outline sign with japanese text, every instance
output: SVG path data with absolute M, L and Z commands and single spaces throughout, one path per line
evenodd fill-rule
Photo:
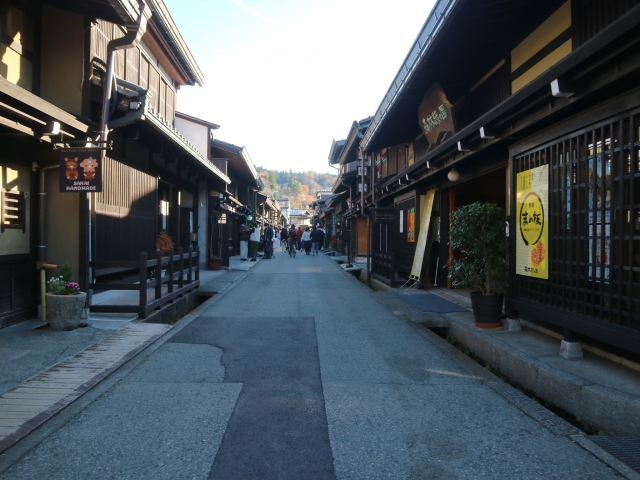
M 436 82 L 426 92 L 418 109 L 419 121 L 420 126 L 426 137 L 430 145 L 437 145 L 441 140 L 443 135 L 448 132 L 455 133 L 454 125 L 451 110 L 452 105 L 447 99 L 445 93 Z
M 516 180 L 516 274 L 543 279 L 548 279 L 548 259 L 549 255 L 548 248 L 548 206 L 549 172 L 548 164 L 533 169 L 518 173 Z
M 415 208 L 411 208 L 407 210 L 407 242 L 411 243 L 415 243 Z
M 102 192 L 102 167 L 99 162 L 100 160 L 100 149 L 96 148 L 63 148 L 60 151 L 59 163 L 60 161 L 60 192 L 65 193 L 88 192 Z

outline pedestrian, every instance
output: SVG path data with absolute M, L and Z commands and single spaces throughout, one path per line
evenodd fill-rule
M 249 240 L 252 230 L 247 226 L 245 220 L 241 224 L 239 231 L 240 251 L 241 261 L 247 261 L 248 253 L 248 244 Z
M 282 250 L 283 254 L 286 251 L 287 247 L 288 231 L 286 227 L 287 226 L 283 226 L 280 232 L 280 238 Z
M 299 226 L 296 230 L 296 240 L 297 250 L 300 251 L 302 250 L 302 238 L 303 230 L 301 226 Z
M 294 224 L 292 224 L 291 227 L 288 232 L 288 249 L 289 255 L 295 257 L 295 253 L 297 248 L 297 231 Z
M 265 259 L 270 259 L 274 257 L 273 252 L 274 231 L 270 225 L 271 224 L 267 224 L 264 233 L 264 249 Z
M 252 259 L 249 261 L 255 262 L 257 259 L 258 247 L 260 240 L 261 229 L 255 223 L 253 229 L 251 232 L 249 240 L 249 255 Z
M 321 234 L 319 242 L 321 251 L 324 250 L 324 244 L 326 236 L 326 232 L 325 232 L 324 228 L 320 227 L 319 230 Z
M 301 240 L 304 246 L 304 248 L 306 255 L 310 255 L 311 251 L 311 236 L 310 228 L 306 227 L 301 238 Z
M 314 257 L 319 255 L 319 251 L 321 247 L 322 232 L 316 227 L 314 225 L 313 229 L 310 234 L 312 245 L 312 249 Z

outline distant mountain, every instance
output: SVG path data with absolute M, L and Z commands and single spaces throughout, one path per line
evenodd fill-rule
M 338 176 L 326 173 L 317 173 L 313 171 L 305 172 L 281 171 L 268 169 L 261 167 L 255 167 L 265 186 L 265 193 L 268 195 L 274 195 L 276 199 L 285 198 L 289 198 L 292 208 L 307 208 L 315 199 L 316 191 L 321 190 L 332 189 Z

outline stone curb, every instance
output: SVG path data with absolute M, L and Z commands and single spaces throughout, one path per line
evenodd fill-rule
M 640 399 L 626 393 L 594 383 L 586 379 L 557 369 L 533 358 L 518 350 L 504 344 L 494 337 L 466 323 L 455 315 L 449 315 L 451 320 L 450 332 L 458 341 L 476 355 L 497 369 L 509 379 L 519 384 L 536 395 L 600 428 L 621 436 L 640 436 Z

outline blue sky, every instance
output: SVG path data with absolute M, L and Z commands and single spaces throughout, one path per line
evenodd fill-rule
M 183 87 L 178 93 L 178 110 L 221 125 L 215 137 L 245 147 L 256 165 L 279 170 L 335 172 L 328 164 L 327 159 L 332 140 L 345 138 L 353 121 L 373 115 L 433 6 L 433 0 L 189 0 L 164 0 L 205 76 L 205 87 Z

